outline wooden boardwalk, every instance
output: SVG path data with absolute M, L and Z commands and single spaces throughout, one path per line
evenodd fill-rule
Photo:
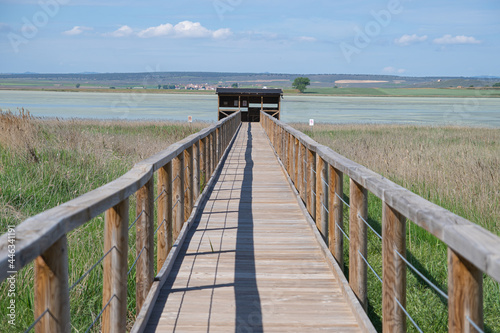
M 351 307 L 343 294 L 341 285 L 323 255 L 320 247 L 298 204 L 295 196 L 260 124 L 256 123 L 243 123 L 206 204 L 188 234 L 171 272 L 159 295 L 146 328 L 146 332 L 202 332 L 262 332 L 361 331 Z

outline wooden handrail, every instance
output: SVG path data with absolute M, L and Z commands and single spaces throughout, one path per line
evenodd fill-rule
M 350 178 L 350 246 L 349 283 L 362 305 L 366 306 L 366 264 L 360 256 L 366 256 L 366 226 L 367 190 L 383 201 L 382 233 L 383 247 L 383 297 L 382 306 L 384 331 L 401 332 L 406 331 L 406 317 L 400 306 L 406 306 L 406 265 L 402 258 L 406 257 L 405 234 L 405 220 L 406 218 L 435 236 L 448 246 L 449 296 L 449 332 L 472 330 L 472 326 L 466 317 L 481 327 L 483 326 L 482 279 L 483 272 L 500 283 L 500 238 L 479 226 L 441 207 L 430 202 L 357 163 L 316 142 L 303 133 L 261 111 L 261 123 L 306 207 L 322 235 L 328 235 L 325 240 L 332 254 L 343 266 L 342 205 L 337 194 L 342 195 L 342 179 L 344 174 Z M 327 202 L 329 224 L 325 226 L 325 215 L 320 204 L 325 204 L 325 189 L 322 184 L 330 184 Z M 329 171 L 325 177 L 326 167 Z
M 136 279 L 136 304 L 138 313 L 153 281 L 154 235 L 154 219 L 153 176 L 158 170 L 158 204 L 157 213 L 158 242 L 157 269 L 160 270 L 178 234 L 195 207 L 194 203 L 199 196 L 201 172 L 206 179 L 212 175 L 219 160 L 241 123 L 241 113 L 238 112 L 170 146 L 166 149 L 138 163 L 124 175 L 109 183 L 61 205 L 29 218 L 16 227 L 16 249 L 14 265 L 8 260 L 8 234 L 0 235 L 0 282 L 6 279 L 12 271 L 18 271 L 35 259 L 35 317 L 42 316 L 36 327 L 37 332 L 68 332 L 70 325 L 69 311 L 67 234 L 105 211 L 105 253 L 109 254 L 104 257 L 102 332 L 124 331 L 126 322 L 127 270 L 129 197 L 137 192 Z

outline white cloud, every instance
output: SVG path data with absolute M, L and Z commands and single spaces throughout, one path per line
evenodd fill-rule
M 224 29 L 219 29 L 213 32 L 213 38 L 218 39 L 224 39 L 232 36 L 233 35 L 232 31 L 228 28 L 222 28 Z
M 302 36 L 297 38 L 297 40 L 300 42 L 316 42 L 317 40 L 316 38 L 307 36 Z
M 405 70 L 407 69 L 398 69 L 394 67 L 390 66 L 383 68 L 382 72 L 389 74 L 401 74 L 407 71 Z
M 174 26 L 175 36 L 182 38 L 204 38 L 211 37 L 212 32 L 208 29 L 204 27 L 198 22 L 182 21 Z
M 151 27 L 141 31 L 137 34 L 140 37 L 145 38 L 152 37 L 165 36 L 173 33 L 174 29 L 174 28 L 172 24 L 166 23 L 168 24 L 163 24 L 155 27 Z
M 62 32 L 62 34 L 70 36 L 78 35 L 84 32 L 84 31 L 88 31 L 93 30 L 92 28 L 83 26 L 75 26 L 70 30 L 69 30 Z
M 434 39 L 432 43 L 439 44 L 478 44 L 482 42 L 478 40 L 474 37 L 461 35 L 462 36 L 454 36 L 447 34 L 442 37 Z
M 207 38 L 222 39 L 230 37 L 232 35 L 232 31 L 227 28 L 219 29 L 214 31 L 206 28 L 198 22 L 187 21 L 183 21 L 176 24 L 175 26 L 169 23 L 163 24 L 145 29 L 137 33 L 138 37 L 146 38 L 164 36 L 170 36 L 178 38 Z
M 398 38 L 397 38 L 394 40 L 395 44 L 402 46 L 406 46 L 411 44 L 425 41 L 428 37 L 427 35 L 421 36 L 419 36 L 415 34 L 411 35 L 406 34 Z
M 105 35 L 113 37 L 124 37 L 129 36 L 133 33 L 133 29 L 126 25 L 125 25 L 110 33 L 105 34 Z

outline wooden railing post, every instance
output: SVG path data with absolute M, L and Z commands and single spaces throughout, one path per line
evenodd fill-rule
M 316 225 L 322 236 L 328 246 L 328 213 L 326 209 L 328 202 L 328 193 L 327 189 L 326 184 L 328 184 L 328 170 L 323 159 L 316 153 Z
M 102 315 L 102 332 L 106 333 L 117 332 L 125 332 L 126 328 L 127 312 L 127 274 L 128 266 L 127 262 L 128 242 L 129 200 L 128 198 L 115 206 L 107 210 L 105 214 L 105 226 L 104 253 L 110 251 L 103 261 L 103 309 L 109 303 Z
M 184 169 L 185 176 L 184 191 L 183 190 L 185 203 L 184 204 L 184 222 L 188 219 L 191 213 L 193 205 L 193 200 L 194 182 L 193 178 L 194 174 L 194 163 L 193 145 L 184 151 L 184 160 L 185 164 Z
M 296 137 L 292 136 L 293 140 L 293 181 L 297 189 L 299 186 L 299 141 Z
M 158 216 L 157 221 L 158 227 L 157 236 L 157 270 L 160 271 L 165 261 L 172 246 L 172 178 L 172 162 L 170 162 L 158 170 L 158 195 L 160 196 L 158 199 L 157 214 Z
M 449 298 L 448 303 L 449 319 L 449 332 L 477 332 L 474 328 L 467 318 L 467 317 L 480 328 L 483 329 L 483 273 L 471 263 L 459 255 L 450 248 L 448 248 L 448 292 Z
M 343 257 L 343 245 L 344 235 L 340 229 L 344 229 L 343 222 L 343 203 L 337 195 L 342 196 L 343 194 L 343 173 L 337 169 L 330 165 L 329 192 L 329 227 L 329 248 L 332 254 L 336 259 L 340 267 L 343 269 L 344 262 Z
M 136 206 L 136 215 L 142 214 L 136 222 L 136 255 L 138 258 L 136 264 L 136 309 L 138 314 L 146 298 L 153 281 L 154 273 L 154 187 L 154 180 L 152 176 L 151 178 L 142 188 L 137 191 Z
M 307 153 L 307 207 L 308 211 L 314 220 L 316 220 L 316 195 L 315 197 L 316 189 L 316 163 L 315 152 L 308 149 L 306 149 Z
M 382 253 L 383 271 L 382 306 L 383 332 L 406 332 L 406 315 L 396 301 L 396 298 L 402 306 L 406 308 L 406 265 L 403 260 L 399 257 L 398 252 L 401 256 L 406 257 L 406 218 L 400 214 L 384 202 L 382 212 Z
M 300 177 L 299 181 L 300 187 L 300 196 L 303 202 L 306 203 L 306 199 L 307 183 L 306 179 L 307 175 L 307 154 L 305 146 L 301 143 L 299 143 L 300 158 L 299 162 L 300 166 Z
M 212 175 L 215 170 L 216 165 L 217 167 L 217 160 L 216 137 L 216 133 L 215 131 L 211 133 L 211 147 L 210 145 L 211 153 L 211 173 Z
M 40 320 L 35 327 L 36 333 L 70 332 L 70 319 L 69 302 L 68 279 L 68 261 L 67 238 L 65 234 L 40 256 L 35 259 L 35 290 L 34 294 L 35 302 L 35 318 L 42 316 Z M 41 316 L 47 310 L 49 311 Z M 5 326 L 4 329 L 9 330 Z
M 198 140 L 193 146 L 193 160 L 194 180 L 193 197 L 193 201 L 197 200 L 200 194 L 200 187 L 201 165 L 201 144 L 202 140 Z
M 206 184 L 208 180 L 207 178 L 206 157 L 206 138 L 204 138 L 200 140 L 199 145 L 199 164 L 198 162 L 199 168 L 199 183 L 201 188 L 201 182 L 202 176 L 204 180 L 204 184 Z
M 216 130 L 216 134 L 215 141 L 216 141 L 215 148 L 216 152 L 215 157 L 215 166 L 219 162 L 221 154 L 221 139 L 220 134 L 221 136 L 220 129 L 221 128 L 217 128 Z
M 367 266 L 361 256 L 367 257 L 367 239 L 366 226 L 362 219 L 358 215 L 366 220 L 367 216 L 367 190 L 352 179 L 350 181 L 350 197 L 349 236 L 350 240 L 349 245 L 349 284 L 366 312 L 367 306 Z
M 185 180 L 184 163 L 184 154 L 182 151 L 177 157 L 173 159 L 173 176 L 175 179 L 173 182 L 173 200 L 172 204 L 173 208 L 173 233 L 172 231 L 173 242 L 175 243 L 184 222 L 184 184 Z

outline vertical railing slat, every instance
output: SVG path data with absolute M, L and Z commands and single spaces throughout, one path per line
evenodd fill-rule
M 160 271 L 165 261 L 172 246 L 172 178 L 172 163 L 171 161 L 158 170 L 158 185 L 157 183 L 159 199 L 158 197 L 157 214 L 158 215 L 157 222 L 157 271 Z
M 39 317 L 47 310 L 50 312 L 44 314 L 40 321 L 35 326 L 36 333 L 69 332 L 70 330 L 69 293 L 68 286 L 68 259 L 67 238 L 65 234 L 40 256 L 35 259 L 35 289 L 34 294 L 35 306 L 35 318 Z
M 141 214 L 136 223 L 136 255 L 139 256 L 136 263 L 136 309 L 138 314 L 146 298 L 153 281 L 154 273 L 154 199 L 154 180 L 152 176 L 151 178 L 142 188 L 137 191 L 136 198 L 136 215 Z
M 399 257 L 398 252 L 401 256 L 406 257 L 406 218 L 400 214 L 384 202 L 382 212 L 382 248 L 383 276 L 382 298 L 383 324 L 383 331 L 388 332 L 406 332 L 406 315 L 396 301 L 396 298 L 402 306 L 406 308 L 406 265 L 403 260 Z
M 103 261 L 103 309 L 109 301 L 108 307 L 104 311 L 102 315 L 102 332 L 106 333 L 117 332 L 125 332 L 126 328 L 127 310 L 127 273 L 128 233 L 129 211 L 129 200 L 128 198 L 115 206 L 107 210 L 105 214 L 105 224 L 104 253 L 110 251 Z
M 358 215 L 367 220 L 367 190 L 352 179 L 350 181 L 350 205 L 349 228 L 349 284 L 366 312 L 367 306 L 367 266 L 361 256 L 367 257 L 367 228 L 364 222 Z
M 341 230 L 344 228 L 343 221 L 343 204 L 339 197 L 343 195 L 343 173 L 337 169 L 330 165 L 329 170 L 330 177 L 329 180 L 329 192 L 328 205 L 330 214 L 329 215 L 329 247 L 330 251 L 337 261 L 340 267 L 343 269 L 344 262 L 343 257 L 343 246 L 344 236 Z
M 467 317 L 480 328 L 483 329 L 483 273 L 471 263 L 456 253 L 450 248 L 448 248 L 448 292 L 449 298 L 448 303 L 449 319 L 449 332 L 476 332 L 476 330 L 469 321 Z

